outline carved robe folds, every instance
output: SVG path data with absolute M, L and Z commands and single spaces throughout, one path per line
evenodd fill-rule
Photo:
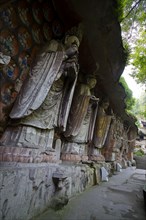
M 96 156 L 98 161 L 98 156 L 100 161 L 101 160 L 103 159 L 99 157 L 102 157 L 100 149 L 103 148 L 104 144 L 105 144 L 105 140 L 106 140 L 110 125 L 111 121 L 111 116 L 110 116 L 105 113 L 103 108 L 101 107 L 99 107 L 98 113 L 95 126 L 93 141 L 92 151 L 91 156 L 91 160 L 96 160 Z
M 70 48 L 64 48 L 64 46 L 56 41 L 52 41 L 50 45 L 46 47 L 44 52 L 40 54 L 37 60 L 36 64 L 33 68 L 29 78 L 25 82 L 22 87 L 20 92 L 15 102 L 12 110 L 10 114 L 11 122 L 11 127 L 7 128 L 3 136 L 1 141 L 2 145 L 6 146 L 10 146 L 16 148 L 20 147 L 24 149 L 25 148 L 29 148 L 29 154 L 38 154 L 37 156 L 41 154 L 49 155 L 53 156 L 55 150 L 52 148 L 54 136 L 54 128 L 62 126 L 62 130 L 65 130 L 67 120 L 77 78 L 78 70 L 77 56 L 78 48 L 73 37 L 74 43 L 70 42 Z
M 87 160 L 88 159 L 87 144 L 92 137 L 94 128 L 93 130 L 97 109 L 97 101 L 99 100 L 94 97 L 94 102 L 91 95 L 90 89 L 94 87 L 96 83 L 94 79 L 90 80 L 91 81 L 87 84 L 79 84 L 76 88 L 76 89 L 71 107 L 71 110 L 69 115 L 67 127 L 66 131 L 63 136 L 65 136 L 67 141 L 66 140 L 63 144 L 62 155 L 62 159 L 65 160 L 69 160 L 78 161 L 84 158 Z

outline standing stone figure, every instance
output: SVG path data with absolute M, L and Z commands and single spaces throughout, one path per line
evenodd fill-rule
M 108 133 L 111 121 L 111 115 L 107 115 L 106 112 L 109 106 L 109 102 L 105 101 L 107 102 L 102 102 L 101 106 L 99 106 L 96 120 L 93 139 L 92 145 L 91 156 L 90 155 L 91 160 L 101 160 L 103 159 L 101 153 L 101 148 L 103 148 L 105 143 L 106 138 Z
M 86 115 L 89 103 L 90 100 L 92 96 L 91 93 L 91 89 L 93 89 L 95 87 L 96 83 L 96 79 L 92 78 L 88 78 L 90 79 L 87 79 L 87 83 L 79 83 L 76 88 L 75 90 L 74 97 L 72 103 L 70 112 L 68 120 L 66 132 L 64 134 L 65 137 L 69 137 L 78 135 L 79 132 L 84 119 Z
M 88 136 L 89 126 L 90 128 L 90 136 L 92 136 L 92 131 L 90 121 L 92 116 L 92 121 L 94 125 L 94 121 L 93 116 L 94 109 L 92 109 L 93 105 L 92 107 L 93 102 L 97 102 L 99 100 L 91 94 L 91 90 L 95 87 L 96 83 L 96 79 L 94 78 L 89 78 L 88 77 L 86 85 L 85 83 L 79 83 L 76 88 L 75 91 L 74 96 L 71 107 L 66 130 L 64 133 L 64 135 L 67 141 L 64 141 L 62 151 L 62 159 L 66 160 L 66 154 L 72 154 L 82 156 L 87 156 L 87 152 L 86 145 L 88 141 L 91 137 Z
M 6 130 L 3 136 L 1 141 L 2 145 L 11 146 L 23 147 L 30 148 L 38 148 L 40 152 L 47 151 L 51 150 L 54 136 L 54 128 L 58 126 L 62 126 L 65 131 L 65 129 L 67 120 L 76 81 L 78 72 L 78 53 L 79 41 L 76 36 L 66 36 L 65 45 L 62 44 L 55 40 L 52 40 L 48 46 L 45 46 L 45 48 L 40 54 L 37 59 L 36 63 L 32 69 L 28 78 L 23 85 L 19 94 L 14 104 L 12 111 L 10 112 L 11 124 Z

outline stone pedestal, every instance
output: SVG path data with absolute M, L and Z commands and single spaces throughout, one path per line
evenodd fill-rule
M 61 160 L 64 161 L 70 161 L 77 162 L 81 161 L 81 156 L 68 153 L 63 153 L 61 156 Z
M 92 149 L 91 153 L 92 152 L 89 156 L 89 160 L 96 162 L 105 162 L 105 157 L 101 154 L 101 150 L 97 148 L 96 148 Z
M 40 152 L 39 149 L 35 149 L 25 148 L 20 147 L 0 146 L 0 162 L 13 162 L 30 163 L 40 163 L 45 162 L 56 163 L 61 161 L 59 159 L 57 153 L 54 149 L 49 150 L 51 151 Z
M 88 160 L 87 151 L 87 147 L 85 143 L 78 143 L 70 142 L 67 142 L 63 143 L 61 156 L 61 160 L 64 161 L 78 162 L 82 161 L 86 161 Z
M 88 156 L 83 156 L 72 154 L 67 153 L 63 153 L 61 156 L 61 160 L 63 161 L 78 162 L 84 161 L 82 162 L 87 161 L 88 161 Z
M 97 162 L 105 162 L 105 159 L 103 155 L 91 155 L 89 158 L 89 160 Z

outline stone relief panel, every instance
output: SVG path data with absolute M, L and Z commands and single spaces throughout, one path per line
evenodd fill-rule
M 92 143 L 91 141 L 90 154 L 90 159 L 96 161 L 104 161 L 104 156 L 103 158 L 102 150 L 105 144 L 109 130 L 109 129 L 111 122 L 111 115 L 108 115 L 107 112 L 106 112 L 109 106 L 109 102 L 107 101 L 102 101 L 99 106 L 95 123 L 93 138 Z
M 20 89 L 24 81 L 28 76 L 30 68 L 32 65 L 37 53 L 44 44 L 48 42 L 53 38 L 61 38 L 64 34 L 64 30 L 63 25 L 60 20 L 59 20 L 55 11 L 51 0 L 46 1 L 44 0 L 27 0 L 25 1 L 21 0 L 19 1 L 15 1 L 15 4 L 11 3 L 1 9 L 0 10 L 0 51 L 3 56 L 9 56 L 10 61 L 7 65 L 0 63 L 1 98 L 0 103 L 0 125 L 1 123 L 0 131 L 2 132 L 7 123 L 9 113 Z
M 134 139 L 133 139 L 129 137 L 131 132 L 129 128 L 128 129 L 125 127 L 120 119 L 114 115 L 113 116 L 111 122 L 111 123 L 108 134 L 106 139 L 105 144 L 102 150 L 102 154 L 104 155 L 106 163 L 107 162 L 115 162 L 115 161 L 121 164 L 123 166 L 121 167 L 126 167 L 128 165 L 128 161 L 132 161 L 132 153 L 130 147 L 134 143 Z M 131 139 L 133 140 L 130 140 Z
M 0 111 L 0 132 L 2 133 L 8 121 L 8 116 L 10 112 L 13 119 L 18 119 L 13 124 L 17 125 L 15 129 L 11 127 L 6 131 L 6 135 L 3 136 L 2 141 L 5 145 L 11 144 L 9 159 L 22 162 L 24 159 L 28 162 L 54 160 L 50 158 L 59 158 L 58 151 L 54 153 L 53 147 L 55 141 L 60 139 L 63 132 L 64 132 L 63 138 L 69 139 L 64 144 L 66 151 L 74 155 L 75 160 L 80 160 L 80 156 L 84 156 L 88 160 L 89 148 L 93 138 L 94 140 L 95 151 L 92 156 L 99 156 L 101 151 L 105 143 L 112 116 L 107 116 L 101 106 L 98 110 L 98 116 L 96 121 L 97 112 L 97 108 L 92 108 L 90 101 L 92 94 L 90 90 L 94 87 L 92 84 L 95 79 L 91 82 L 78 84 L 77 93 L 74 94 L 75 86 L 79 81 L 77 81 L 79 67 L 78 62 L 72 51 L 66 51 L 66 63 L 63 57 L 59 58 L 62 64 L 57 65 L 64 74 L 58 73 L 53 79 L 50 75 L 50 81 L 45 84 L 44 88 L 49 86 L 49 93 L 40 105 L 40 95 L 38 95 L 38 101 L 35 95 L 33 101 L 35 104 L 25 111 L 34 113 L 25 117 L 27 114 L 16 118 L 12 116 L 12 107 L 17 98 L 19 93 L 21 97 L 26 95 L 31 98 L 34 87 L 33 86 L 30 92 L 29 88 L 35 80 L 41 80 L 32 76 L 36 70 L 32 73 L 36 56 L 41 50 L 45 44 L 49 45 L 52 39 L 61 41 L 65 35 L 63 25 L 57 16 L 52 4 L 51 0 L 22 0 L 14 2 L 17 5 L 9 4 L 7 7 L 0 10 L 0 72 L 1 88 Z M 112 139 L 114 143 L 113 149 L 120 150 L 123 143 L 121 139 L 123 132 L 123 125 L 116 120 Z M 31 78 L 30 85 L 25 87 L 23 94 L 20 92 L 24 84 L 24 80 Z M 21 113 L 27 105 L 19 99 Z M 59 138 L 53 139 L 56 134 L 56 127 L 59 127 Z M 49 110 L 49 114 L 43 112 L 49 107 L 53 109 Z M 42 155 L 36 150 L 41 148 Z M 50 151 L 48 160 L 46 151 Z M 44 133 L 38 129 L 45 129 Z M 39 105 L 36 111 L 35 105 Z M 2 147 L 4 154 L 6 150 Z M 39 63 L 37 68 L 40 69 Z M 31 148 L 25 149 L 26 146 Z M 37 87 L 38 91 L 41 88 Z M 6 136 L 9 137 L 6 141 Z M 112 155 L 115 154 L 113 150 Z M 17 112 L 18 108 L 14 111 Z M 62 147 L 60 143 L 60 149 Z M 20 145 L 22 149 L 19 149 Z
M 18 148 L 39 149 L 37 150 L 31 150 L 32 161 L 35 161 L 36 151 L 40 157 L 43 153 L 43 155 L 47 155 L 52 156 L 53 153 L 55 158 L 56 153 L 58 154 L 57 150 L 53 149 L 54 133 L 56 127 L 66 129 L 66 123 L 68 116 L 71 104 L 78 73 L 78 53 L 79 41 L 76 36 L 66 36 L 64 44 L 56 40 L 52 40 L 49 44 L 45 46 L 41 53 L 37 54 L 37 61 L 33 68 L 31 69 L 31 73 L 27 79 L 22 86 L 20 91 L 9 115 L 11 119 L 10 124 L 6 129 L 1 139 L 1 146 L 12 147 L 16 150 L 16 153 L 18 149 L 18 158 L 19 156 L 19 152 Z M 57 121 L 59 117 L 61 120 Z M 13 153 L 12 156 L 13 159 Z
M 95 123 L 94 123 L 96 116 L 98 104 L 98 98 L 97 98 L 91 93 L 94 91 L 92 91 L 96 84 L 96 79 L 93 77 L 85 79 L 88 82 L 78 82 L 77 86 L 76 87 L 75 92 L 68 119 L 66 130 L 63 135 L 64 135 L 65 139 L 63 142 L 62 151 L 62 160 L 69 160 L 73 161 L 88 160 L 88 144 L 91 139 L 92 139 L 94 127 Z

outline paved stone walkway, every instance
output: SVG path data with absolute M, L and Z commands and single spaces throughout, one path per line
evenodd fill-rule
M 103 182 L 99 185 L 95 186 L 79 195 L 69 201 L 68 205 L 62 210 L 55 212 L 53 210 L 49 210 L 38 218 L 35 218 L 35 220 L 146 220 L 146 211 L 143 196 L 143 187 L 146 182 L 146 170 L 141 170 L 134 167 L 129 167 L 121 172 L 114 175 L 110 178 L 108 182 Z

